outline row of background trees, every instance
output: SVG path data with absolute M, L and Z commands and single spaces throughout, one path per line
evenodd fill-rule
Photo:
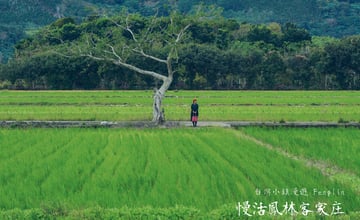
M 176 66 L 178 70 L 170 89 L 360 89 L 360 36 L 345 37 L 340 39 L 328 37 L 311 37 L 308 31 L 290 23 L 283 25 L 276 23 L 271 23 L 267 25 L 257 25 L 245 23 L 239 23 L 234 20 L 217 17 L 217 18 L 197 21 L 189 28 L 186 41 L 177 48 L 179 56 Z M 109 62 L 97 61 L 89 58 L 60 56 L 48 51 L 54 51 L 73 41 L 82 41 L 81 37 L 83 32 L 90 32 L 99 37 L 112 38 L 115 25 L 109 18 L 91 17 L 85 22 L 78 24 L 71 18 L 60 19 L 45 28 L 32 38 L 24 39 L 16 45 L 15 57 L 6 64 L 0 65 L 0 88 L 17 89 L 151 89 L 161 83 L 151 77 L 137 75 L 127 69 Z M 146 61 L 142 58 L 128 56 L 132 63 L 145 69 L 151 69 L 161 72 L 167 71 L 157 63 Z M 139 15 L 135 31 L 144 31 L 150 22 L 149 18 Z M 151 53 L 158 57 L 162 57 L 162 49 L 160 44 L 157 49 L 152 49 Z M 130 37 L 122 32 L 122 37 Z

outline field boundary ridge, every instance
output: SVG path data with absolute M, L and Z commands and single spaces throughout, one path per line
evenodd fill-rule
M 355 174 L 339 167 L 326 161 L 307 158 L 303 156 L 299 155 L 292 154 L 284 150 L 280 147 L 277 147 L 253 136 L 240 131 L 239 136 L 240 136 L 259 145 L 277 153 L 287 158 L 303 163 L 305 166 L 318 169 L 323 175 L 328 177 L 333 180 L 335 180 L 343 184 L 345 184 L 352 188 L 357 195 L 360 195 L 360 178 Z
M 30 120 L 26 121 L 0 121 L 0 128 L 37 128 L 35 127 L 43 128 L 66 128 L 70 127 L 89 128 L 98 128 L 102 127 L 107 128 L 116 128 L 129 127 L 142 128 L 163 127 L 167 128 L 176 127 L 191 127 L 192 123 L 189 121 L 167 121 L 160 125 L 150 121 L 33 121 Z M 324 127 L 322 128 L 331 127 L 353 127 L 360 128 L 360 123 L 356 122 L 338 123 L 340 122 L 271 122 L 249 121 L 198 121 L 198 127 L 247 127 L 251 126 L 270 127 L 300 127 L 304 128 L 309 127 Z

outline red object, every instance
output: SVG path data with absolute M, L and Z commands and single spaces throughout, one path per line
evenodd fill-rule
M 198 120 L 198 116 L 192 116 L 192 120 L 193 122 L 197 122 Z

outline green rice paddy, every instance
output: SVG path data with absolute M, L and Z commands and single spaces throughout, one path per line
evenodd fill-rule
M 360 92 L 356 91 L 168 91 L 163 102 L 166 120 L 188 120 L 189 107 L 193 98 L 197 96 L 200 107 L 200 120 L 213 121 L 298 121 L 319 121 L 332 122 L 345 121 L 360 122 Z M 152 91 L 41 91 L 27 92 L 1 91 L 0 96 L 0 120 L 57 120 L 104 121 L 147 121 L 152 119 Z
M 319 211 L 319 204 L 326 204 L 323 211 L 330 215 L 325 219 L 360 219 L 360 191 L 359 187 L 360 171 L 360 130 L 355 128 L 275 128 L 249 127 L 240 129 L 207 127 L 191 128 L 181 127 L 177 128 L 48 128 L 0 128 L 0 219 L 294 219 L 324 219 L 324 214 Z M 284 92 L 246 91 L 169 91 L 164 101 L 164 106 L 167 120 L 187 120 L 189 104 L 194 96 L 199 99 L 201 120 L 272 121 L 337 121 L 341 119 L 359 122 L 359 92 L 288 91 Z M 151 120 L 152 91 L 49 91 L 25 92 L 2 91 L 0 95 L 0 120 Z M 270 215 L 270 205 L 276 203 L 282 215 Z M 252 216 L 246 216 L 245 205 L 250 203 L 249 212 Z M 304 216 L 304 205 L 313 212 Z M 298 213 L 291 213 L 290 204 Z M 262 217 L 262 211 L 268 213 Z
M 360 138 L 360 133 L 359 129 L 338 128 L 336 129 L 318 129 L 314 128 L 300 129 L 286 129 L 282 128 L 276 129 L 271 129 L 245 128 L 244 131 L 254 137 L 290 153 L 315 160 L 319 160 L 336 165 L 340 168 L 353 172 L 360 177 L 360 142 L 358 141 Z
M 9 210 L 16 208 L 24 210 L 37 208 L 49 204 L 58 204 L 71 210 L 78 210 L 94 207 L 114 208 L 127 207 L 145 207 L 166 208 L 178 206 L 193 207 L 205 214 L 220 208 L 225 204 L 234 204 L 233 215 L 237 213 L 235 208 L 236 202 L 262 202 L 266 204 L 277 201 L 282 204 L 292 201 L 299 206 L 303 201 L 314 205 L 319 201 L 329 204 L 336 202 L 343 204 L 343 211 L 349 213 L 357 211 L 360 203 L 359 194 L 351 186 L 330 180 L 317 169 L 312 169 L 299 162 L 283 156 L 242 137 L 242 131 L 232 129 L 214 128 L 138 129 L 1 129 L 0 166 L 0 209 Z M 352 152 L 354 162 L 360 154 L 357 147 L 360 139 L 355 139 L 350 151 L 346 144 L 337 147 L 345 153 Z M 345 136 L 348 130 L 326 129 L 317 143 L 333 138 L 333 132 Z M 281 130 L 256 129 L 245 132 L 254 133 L 259 132 L 266 141 L 266 136 L 281 136 Z M 316 150 L 316 154 L 337 155 L 329 153 L 326 144 Z M 360 164 L 349 162 L 353 165 L 346 169 L 358 172 Z M 314 141 L 310 139 L 308 143 L 301 142 L 296 145 L 306 149 Z M 319 191 L 330 191 L 335 193 L 328 196 L 318 194 Z M 360 135 L 358 129 L 349 129 L 353 136 Z M 334 164 L 338 165 L 342 159 L 341 155 Z M 300 190 L 306 190 L 306 195 L 300 195 Z M 284 195 L 284 190 L 290 191 Z M 269 190 L 269 194 L 264 193 Z M 295 194 L 296 189 L 299 194 Z

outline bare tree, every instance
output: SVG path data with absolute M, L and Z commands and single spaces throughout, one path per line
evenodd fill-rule
M 185 20 L 178 14 L 175 13 L 170 16 L 165 18 L 156 16 L 149 18 L 142 17 L 136 14 L 128 14 L 122 17 L 106 18 L 99 19 L 99 23 L 106 25 L 106 34 L 102 33 L 97 33 L 93 30 L 82 34 L 81 38 L 75 42 L 70 43 L 66 48 L 71 48 L 72 52 L 78 55 L 89 57 L 95 60 L 102 61 L 109 61 L 115 64 L 129 69 L 137 73 L 150 76 L 163 82 L 160 87 L 154 89 L 153 106 L 153 122 L 160 123 L 164 121 L 164 117 L 162 109 L 162 101 L 173 80 L 174 75 L 176 71 L 173 67 L 178 60 L 178 47 L 186 36 L 186 32 L 191 24 L 190 20 Z M 135 56 L 145 59 L 163 65 L 168 72 L 164 73 L 143 68 L 131 62 L 129 58 Z M 162 51 L 155 55 L 154 51 Z
M 124 11 L 121 16 L 109 18 L 107 17 L 99 18 L 92 23 L 87 28 L 86 24 L 81 27 L 82 34 L 77 40 L 69 42 L 60 41 L 66 50 L 70 49 L 75 56 L 85 56 L 100 61 L 107 61 L 126 68 L 140 74 L 150 76 L 157 80 L 162 81 L 161 87 L 154 89 L 153 104 L 153 117 L 152 121 L 158 124 L 164 121 L 164 116 L 162 110 L 162 101 L 173 80 L 175 74 L 179 68 L 178 61 L 178 48 L 187 38 L 187 32 L 191 25 L 200 21 L 200 20 L 221 18 L 222 9 L 212 6 L 208 7 L 200 3 L 196 8 L 193 15 L 184 16 L 176 12 L 171 13 L 169 17 L 160 17 L 156 15 L 152 17 L 143 17 L 138 14 L 129 14 Z M 162 65 L 166 71 L 152 70 L 132 61 L 141 60 Z M 67 36 L 74 37 L 73 33 L 77 33 L 71 29 Z M 66 54 L 67 52 L 61 53 Z

